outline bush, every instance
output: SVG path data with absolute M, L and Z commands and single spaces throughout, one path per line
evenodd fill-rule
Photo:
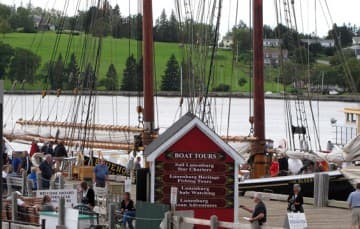
M 226 92 L 230 91 L 230 86 L 226 84 L 220 84 L 212 89 L 214 90 L 212 91 L 219 92 Z

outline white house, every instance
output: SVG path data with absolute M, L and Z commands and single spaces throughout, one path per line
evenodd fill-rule
M 360 45 L 360 37 L 353 37 L 352 40 L 352 44 L 355 45 Z
M 223 45 L 223 48 L 230 49 L 232 48 L 234 42 L 233 41 L 233 37 L 231 36 L 224 36 L 222 41 Z
M 310 45 L 319 43 L 322 47 L 327 48 L 336 46 L 335 45 L 335 41 L 332 39 L 301 39 L 301 41 L 302 43 Z
M 348 48 L 349 49 L 353 50 L 355 55 L 358 60 L 360 60 L 360 45 L 354 45 Z
M 281 40 L 279 39 L 263 39 L 263 46 L 266 47 L 279 47 L 281 43 Z

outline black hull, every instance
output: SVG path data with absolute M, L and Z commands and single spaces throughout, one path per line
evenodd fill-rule
M 305 177 L 297 176 L 279 177 L 259 179 L 251 179 L 244 182 L 239 182 L 239 190 L 240 194 L 244 194 L 247 191 L 267 192 L 279 194 L 283 194 L 288 195 L 292 191 L 293 185 L 297 183 L 301 185 L 302 190 L 301 190 L 304 197 L 314 197 L 314 175 L 310 176 L 303 176 Z M 348 196 L 354 189 L 352 186 L 344 176 L 340 174 L 336 174 L 334 175 L 330 175 L 329 193 L 328 200 L 337 200 L 346 201 Z

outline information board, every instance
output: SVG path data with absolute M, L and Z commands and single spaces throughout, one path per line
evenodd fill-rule
M 308 227 L 306 217 L 304 213 L 287 213 L 287 219 L 288 225 L 287 225 L 289 229 L 304 229 Z
M 75 189 L 60 189 L 58 190 L 37 190 L 36 197 L 40 197 L 41 198 L 45 196 L 46 195 L 50 196 L 52 201 L 52 205 L 55 207 L 57 207 L 60 199 L 61 197 L 65 198 L 65 207 L 72 207 L 76 205 L 77 203 L 77 190 Z
M 170 204 L 171 195 L 171 187 L 177 187 L 178 192 L 177 199 L 177 203 L 176 207 L 183 208 L 233 208 L 234 190 L 234 161 L 228 155 L 223 152 L 182 152 L 166 151 L 163 155 L 156 159 L 155 168 L 156 179 L 155 192 L 155 201 Z

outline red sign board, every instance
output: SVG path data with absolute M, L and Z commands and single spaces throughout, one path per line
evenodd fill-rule
M 159 155 L 155 160 L 155 170 L 154 201 L 170 205 L 171 195 L 171 187 L 177 187 L 178 191 L 176 209 L 181 210 L 194 210 L 195 217 L 209 219 L 211 215 L 217 215 L 221 221 L 233 221 L 234 217 L 234 182 L 235 164 L 234 159 L 222 150 L 218 145 L 213 142 L 203 133 L 199 129 L 194 128 L 181 139 L 170 147 L 167 151 Z

